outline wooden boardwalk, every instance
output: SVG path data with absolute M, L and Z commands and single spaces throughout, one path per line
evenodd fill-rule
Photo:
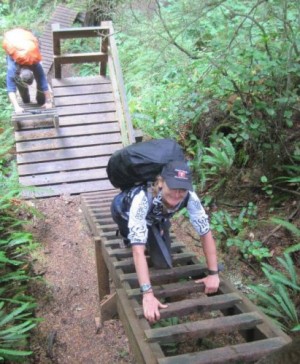
M 194 283 L 194 280 L 205 276 L 207 268 L 199 263 L 194 253 L 190 252 L 182 242 L 174 240 L 171 246 L 174 268 L 162 270 L 156 270 L 149 264 L 151 282 L 156 296 L 161 300 L 168 302 L 168 307 L 160 311 L 162 319 L 176 318 L 172 323 L 154 327 L 144 319 L 138 281 L 134 266 L 131 249 L 124 247 L 122 240 L 116 236 L 116 226 L 111 217 L 110 210 L 110 205 L 116 191 L 101 192 L 81 194 L 82 208 L 95 240 L 100 300 L 111 294 L 111 300 L 115 299 L 119 316 L 122 321 L 137 363 L 142 364 L 208 364 L 253 363 L 292 340 L 281 330 L 240 292 L 235 289 L 222 275 L 218 294 L 211 296 L 204 295 L 204 285 Z M 106 270 L 108 271 L 114 287 L 110 293 L 109 280 Z M 167 354 L 168 346 L 173 348 L 173 354 Z M 205 339 L 206 346 L 201 344 L 201 339 Z
M 116 116 L 116 109 L 110 80 L 101 76 L 94 77 L 63 79 L 54 79 L 52 83 L 55 103 L 59 116 L 60 128 L 29 128 L 14 132 L 17 144 L 17 159 L 20 183 L 26 186 L 35 186 L 34 197 L 47 197 L 65 194 L 78 194 L 83 192 L 113 189 L 107 178 L 105 169 L 110 155 L 122 146 L 120 130 Z
M 124 146 L 124 140 L 131 143 L 130 134 L 127 130 L 132 128 L 131 124 L 126 122 L 129 128 L 125 126 L 126 103 L 124 93 L 121 86 L 123 81 L 120 68 L 116 60 L 117 56 L 113 38 L 104 36 L 112 31 L 110 24 L 102 27 L 58 29 L 53 32 L 59 37 L 54 39 L 54 66 L 56 61 L 61 62 L 54 67 L 55 71 L 60 71 L 61 64 L 79 62 L 99 60 L 101 75 L 89 77 L 54 78 L 52 82 L 55 110 L 59 117 L 59 127 L 55 128 L 53 122 L 44 120 L 45 114 L 35 115 L 30 119 L 30 113 L 39 111 L 31 108 L 37 104 L 26 105 L 27 116 L 18 122 L 19 130 L 15 131 L 18 170 L 20 183 L 26 188 L 23 194 L 24 198 L 39 198 L 73 194 L 112 189 L 113 187 L 108 180 L 106 173 L 107 162 L 112 153 Z M 96 53 L 69 55 L 55 54 L 56 51 L 60 52 L 60 37 L 64 38 L 91 36 L 103 37 L 101 52 Z M 106 76 L 107 64 L 109 69 L 109 77 Z M 30 96 L 35 97 L 33 87 Z M 109 43 L 111 53 L 107 53 Z

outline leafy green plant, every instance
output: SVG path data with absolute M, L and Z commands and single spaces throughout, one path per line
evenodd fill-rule
M 9 300 L 8 302 L 0 301 L 0 360 L 9 360 L 15 362 L 24 362 L 24 359 L 33 353 L 31 351 L 23 350 L 26 345 L 27 340 L 29 336 L 29 332 L 36 326 L 38 320 L 32 317 L 32 311 L 35 305 L 30 302 L 20 302 Z
M 217 179 L 217 181 L 212 189 L 218 189 L 225 183 L 227 179 L 225 177 L 229 172 L 234 162 L 235 156 L 235 150 L 233 145 L 229 139 L 225 137 L 221 138 L 213 145 L 204 149 L 205 153 L 202 158 L 202 163 L 201 167 L 205 174 L 206 180 Z
M 266 176 L 262 176 L 261 179 L 260 179 L 263 186 L 262 189 L 264 191 L 268 197 L 272 198 L 274 197 L 273 188 L 272 184 L 271 184 Z
M 179 324 L 179 318 L 177 317 L 168 317 L 170 318 L 162 319 L 154 324 L 153 327 L 154 328 L 159 328 L 166 327 Z M 176 354 L 178 350 L 178 345 L 179 344 L 170 342 L 171 343 L 165 343 L 161 345 L 168 356 L 169 355 L 176 355 Z
M 253 260 L 260 262 L 264 259 L 271 256 L 271 254 L 268 248 L 263 246 L 263 243 L 259 241 L 242 240 L 238 238 L 229 238 L 226 243 L 227 247 L 235 246 L 239 248 L 239 250 L 244 258 L 247 260 L 255 259 Z
M 250 202 L 247 207 L 242 208 L 240 212 L 237 216 L 233 216 L 226 210 L 220 210 L 216 211 L 211 214 L 211 223 L 213 230 L 219 232 L 219 238 L 226 238 L 239 235 L 247 224 L 252 224 L 252 220 L 251 217 L 255 217 L 257 212 L 257 206 Z
M 295 266 L 289 254 L 285 253 L 283 257 L 278 257 L 277 260 L 281 267 L 281 271 L 266 263 L 262 263 L 262 270 L 267 280 L 267 285 L 252 285 L 250 286 L 254 292 L 255 296 L 263 311 L 268 315 L 277 321 L 280 326 L 285 330 L 299 330 L 299 319 L 297 310 L 294 301 L 295 296 L 300 293 L 300 286 L 299 284 Z
M 293 224 L 288 221 L 278 218 L 274 217 L 270 219 L 273 222 L 280 225 L 288 230 L 298 238 L 300 237 L 300 229 L 299 229 Z M 297 243 L 293 245 L 286 249 L 285 248 L 285 253 L 291 253 L 295 252 L 300 251 L 300 243 Z

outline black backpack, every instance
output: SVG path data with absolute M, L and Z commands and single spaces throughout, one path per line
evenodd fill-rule
M 154 181 L 157 175 L 159 175 L 164 165 L 171 161 L 179 160 L 185 162 L 185 158 L 182 149 L 176 141 L 169 139 L 157 139 L 133 144 L 117 151 L 110 157 L 106 171 L 109 179 L 113 186 L 122 190 L 125 190 L 142 183 Z

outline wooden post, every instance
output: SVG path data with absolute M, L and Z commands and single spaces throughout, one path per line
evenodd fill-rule
M 105 321 L 112 319 L 117 316 L 118 312 L 117 311 L 117 296 L 116 291 L 108 296 L 105 297 L 100 303 L 100 321 L 102 325 Z
M 60 38 L 56 36 L 55 31 L 60 29 L 60 25 L 59 23 L 55 23 L 53 24 L 52 25 L 53 41 L 54 67 L 54 77 L 60 79 L 62 78 L 62 74 L 61 65 L 56 58 L 56 56 L 60 56 L 61 54 Z
M 99 299 L 101 300 L 107 295 L 110 293 L 109 280 L 109 272 L 106 266 L 105 262 L 103 258 L 101 246 L 101 240 L 98 236 L 94 238 L 95 246 L 96 266 L 97 270 L 98 284 Z
M 101 52 L 105 54 L 108 54 L 108 46 L 109 34 L 103 34 L 101 38 L 102 38 L 101 47 Z M 107 61 L 102 61 L 100 64 L 100 75 L 102 76 L 106 76 L 107 70 Z

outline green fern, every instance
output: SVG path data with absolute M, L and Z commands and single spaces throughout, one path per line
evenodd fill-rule
M 236 153 L 233 145 L 229 139 L 225 137 L 219 140 L 216 146 L 212 146 L 204 149 L 208 153 L 203 156 L 203 163 L 206 168 L 210 167 L 210 170 L 206 173 L 216 175 L 225 174 L 229 172 L 234 162 Z
M 295 235 L 295 236 L 300 237 L 300 229 L 298 228 L 293 224 L 285 220 L 275 217 L 274 217 L 270 220 L 276 224 L 280 225 L 288 230 Z
M 299 321 L 298 312 L 293 300 L 300 290 L 300 286 L 297 280 L 297 273 L 293 262 L 291 258 L 288 254 L 284 254 L 284 258 L 278 256 L 277 260 L 283 268 L 282 272 L 265 263 L 262 263 L 262 270 L 268 281 L 268 286 L 259 286 L 251 285 L 251 287 L 259 304 L 264 312 L 272 318 L 276 320 L 279 325 L 286 330 L 292 329 L 298 327 Z
M 32 354 L 32 352 L 30 351 L 23 350 L 26 345 L 30 330 L 34 328 L 39 320 L 32 318 L 32 311 L 35 306 L 32 302 L 19 302 L 15 300 L 8 300 L 0 302 L 0 358 L 3 360 L 9 360 L 13 362 L 24 362 L 24 358 Z

